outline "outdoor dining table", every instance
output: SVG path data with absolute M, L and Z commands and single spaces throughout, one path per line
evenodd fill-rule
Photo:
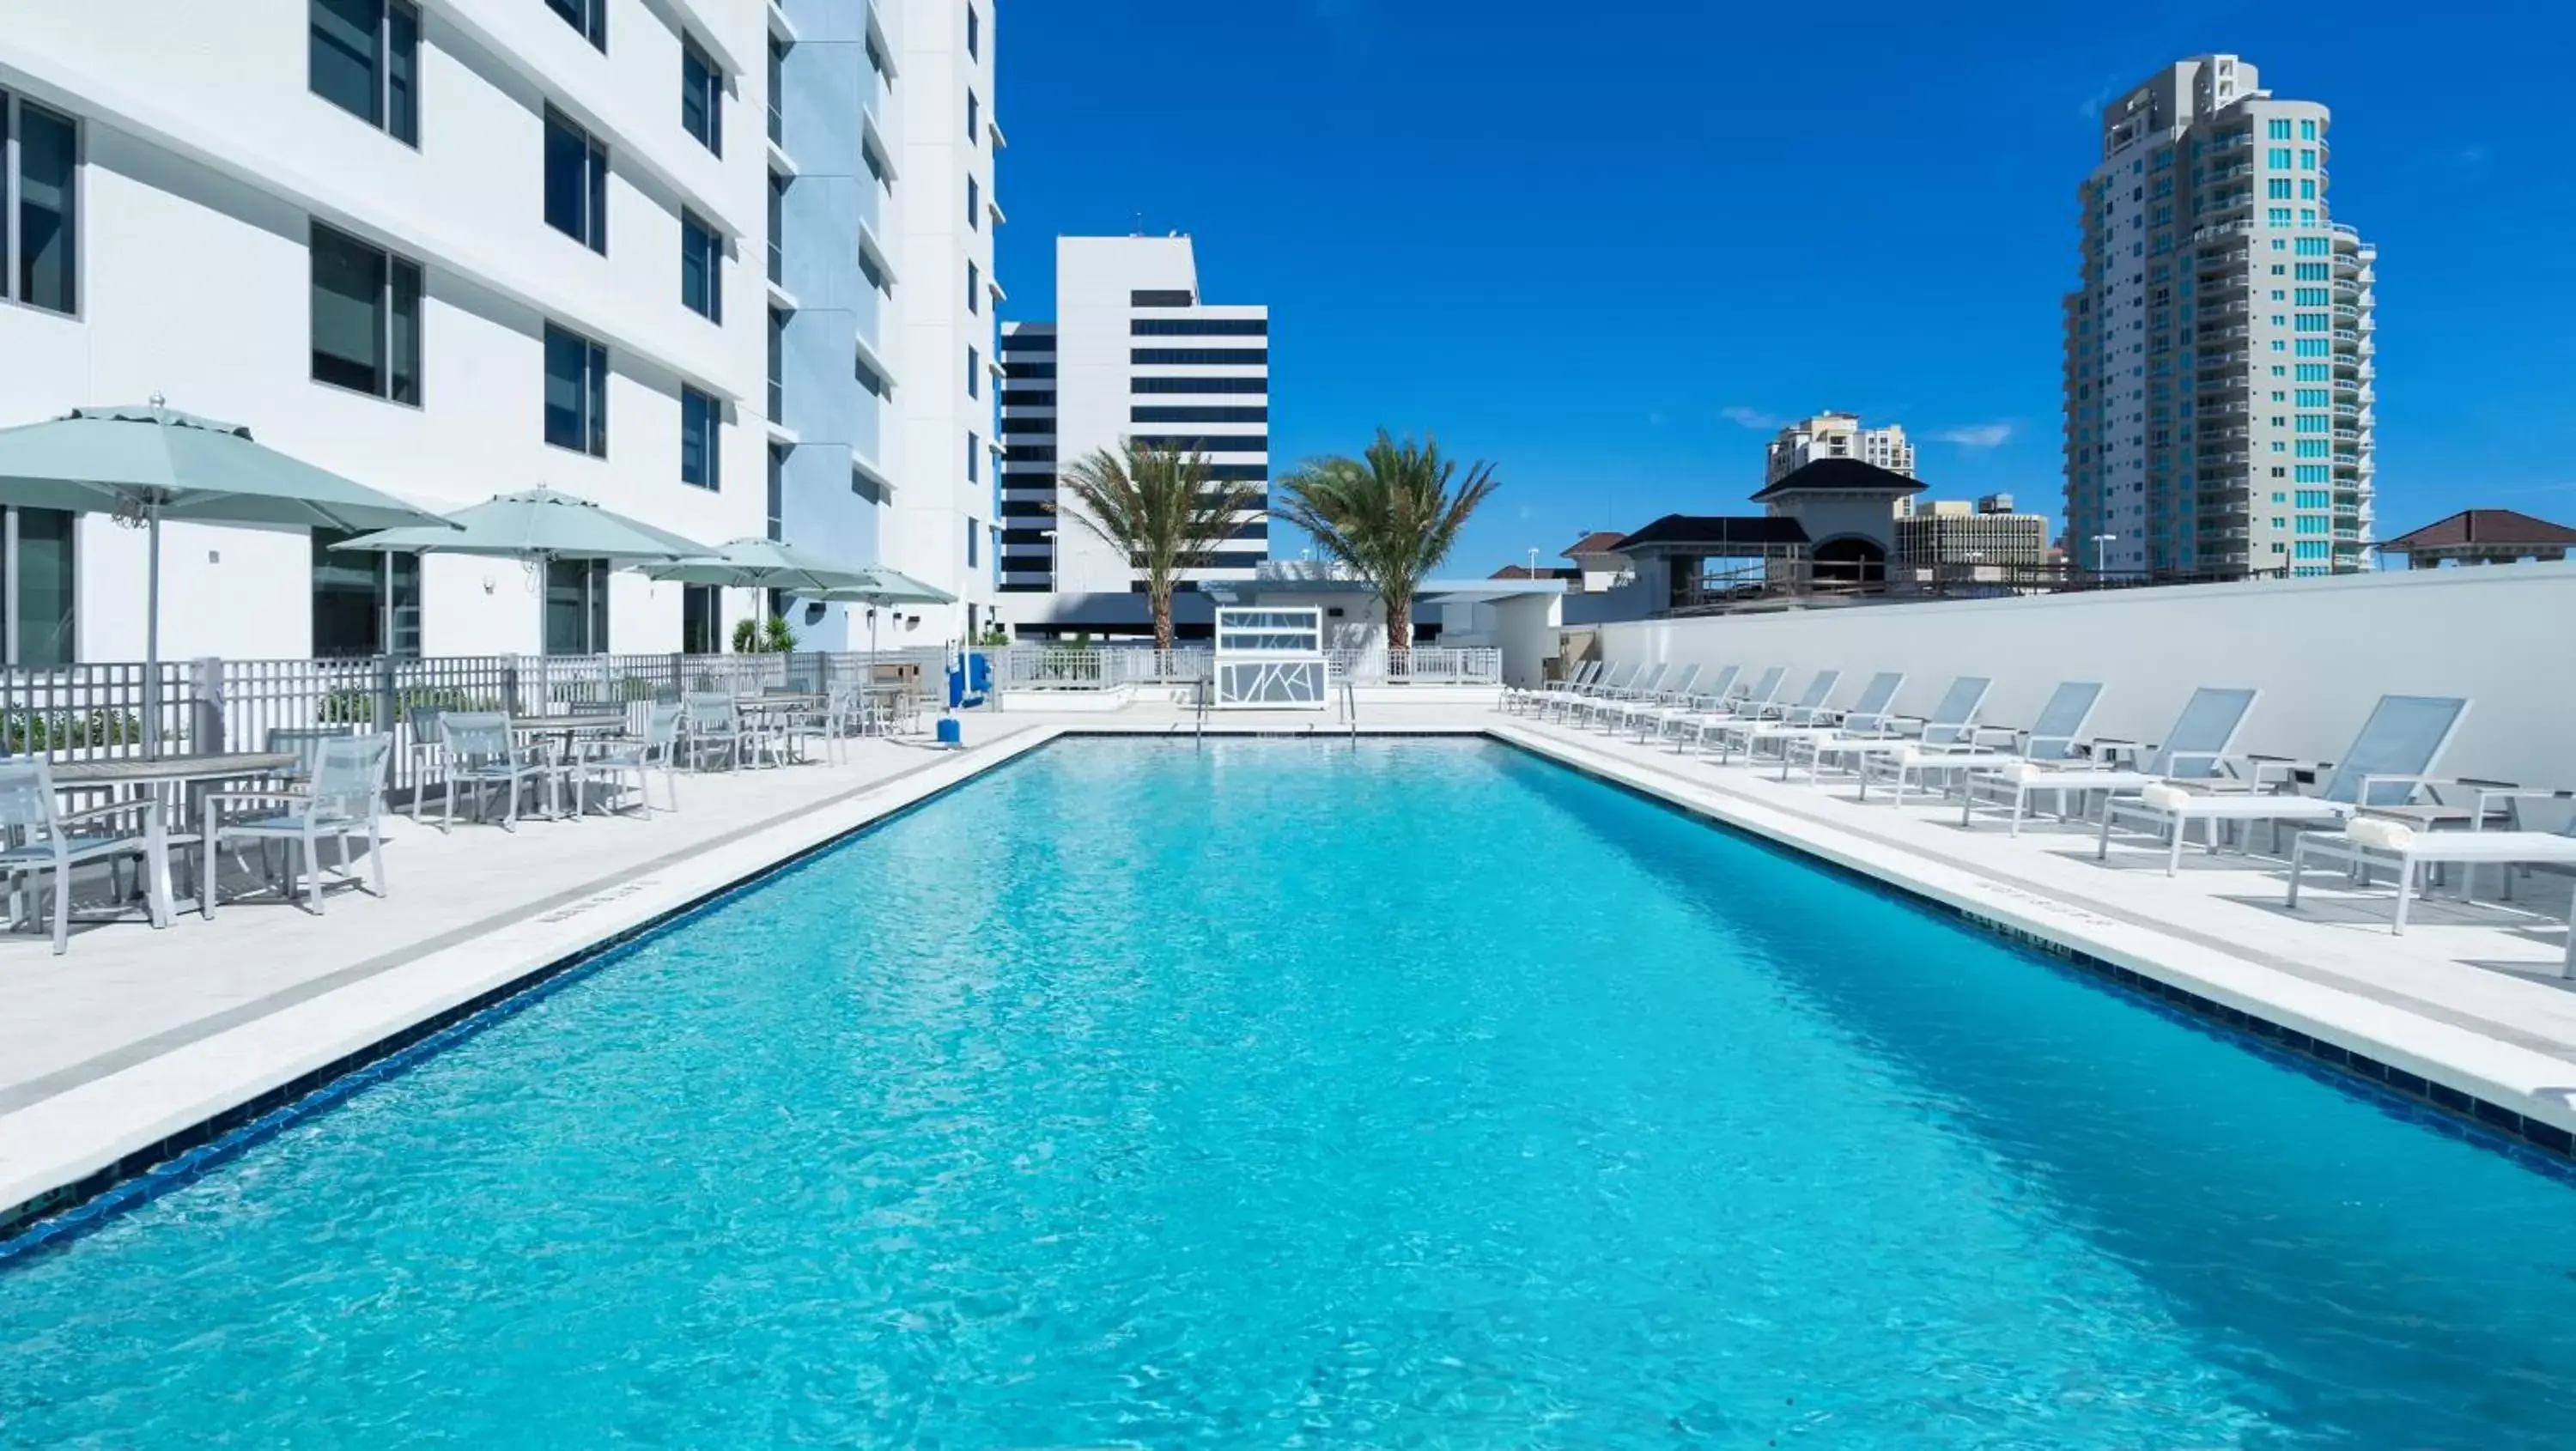
M 210 787 L 243 779 L 274 776 L 298 765 L 299 757 L 289 752 L 208 752 L 67 761 L 54 766 L 51 775 L 57 789 L 150 795 L 158 801 L 164 787 L 177 787 L 181 836 L 189 837 L 203 829 L 203 799 Z M 157 809 L 144 813 L 146 840 L 150 847 L 148 908 L 155 927 L 169 926 L 172 899 L 168 860 L 171 838 L 168 812 Z M 194 883 L 200 894 L 212 889 L 207 881 Z
M 630 729 L 625 713 L 592 712 L 552 716 L 536 715 L 513 717 L 508 724 L 513 735 L 555 741 L 557 745 L 556 765 L 569 761 L 578 738 L 620 734 Z M 563 819 L 559 774 L 549 772 L 547 811 L 549 819 Z M 579 814 L 580 801 L 575 799 L 575 815 Z
M 893 734 L 892 724 L 898 713 L 909 719 L 914 713 L 915 691 L 909 683 L 870 683 L 864 689 L 869 708 L 867 717 L 879 734 Z

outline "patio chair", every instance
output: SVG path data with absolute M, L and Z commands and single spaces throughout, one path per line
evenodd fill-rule
M 508 717 L 498 712 L 449 712 L 441 716 L 440 727 L 445 759 L 442 834 L 452 829 L 457 788 L 461 785 L 472 789 L 478 819 L 486 819 L 488 795 L 494 786 L 503 790 L 503 828 L 514 831 L 521 787 L 530 782 L 554 783 L 557 768 L 543 757 L 542 747 L 518 745 L 513 735 Z
M 409 805 L 411 817 L 416 823 L 431 780 L 443 771 L 445 756 L 440 721 L 447 708 L 442 706 L 415 706 L 404 713 L 408 734 L 407 756 L 412 784 Z
M 1963 786 L 1961 824 L 1966 827 L 1981 800 L 2010 809 L 2010 834 L 2018 836 L 2032 796 L 2053 796 L 2063 819 L 2068 795 L 2102 795 L 2106 801 L 2169 780 L 2207 779 L 2228 774 L 2237 737 L 2260 696 L 2258 689 L 2202 687 L 2195 690 L 2160 744 L 2143 759 L 2132 757 L 2125 768 L 2117 763 L 2122 752 L 2109 742 L 2093 741 L 2090 755 L 2077 755 L 2075 743 L 2065 743 L 2063 755 L 2043 754 L 2036 737 L 2025 746 L 2022 759 L 1974 769 Z
M 286 852 L 281 894 L 290 903 L 296 896 L 296 849 L 300 847 L 306 879 L 306 909 L 319 916 L 323 910 L 324 870 L 319 847 L 326 838 L 336 843 L 339 873 L 379 899 L 386 894 L 381 828 L 383 797 L 392 751 L 391 734 L 375 733 L 331 738 L 320 743 L 311 777 L 302 789 L 212 793 L 206 798 L 207 826 L 201 847 L 199 892 L 204 916 L 214 916 L 219 895 L 216 856 L 225 843 L 258 842 L 265 867 L 268 847 L 275 843 Z M 352 836 L 364 836 L 372 885 L 350 876 L 349 844 Z M 246 815 L 230 816 L 235 808 L 248 808 Z
M 637 802 L 646 818 L 654 810 L 649 791 L 650 773 L 659 769 L 665 780 L 669 810 L 677 811 L 677 784 L 681 707 L 675 703 L 654 703 L 646 707 L 643 735 L 601 742 L 589 753 L 574 761 L 570 769 L 574 812 L 583 811 L 589 784 L 596 783 L 609 791 L 631 776 Z
M 1866 799 L 1868 759 L 1925 747 L 1952 746 L 1974 741 L 1977 716 L 1991 687 L 1990 677 L 1955 677 L 1929 714 L 1918 719 L 1887 713 L 1874 720 L 1847 719 L 1833 732 L 1806 732 L 1786 740 L 1782 753 L 1781 779 L 1786 780 L 1802 747 L 1807 761 L 1809 783 L 1818 783 L 1828 760 L 1848 762 L 1858 780 L 1860 797 Z
M 2143 787 L 2134 802 L 2116 798 L 2104 804 L 2096 859 L 2107 859 L 2111 831 L 2118 820 L 2129 820 L 2167 833 L 2167 875 L 2177 873 L 2181 852 L 2191 823 L 2204 822 L 2211 853 L 2218 851 L 2220 826 L 2268 823 L 2276 836 L 2281 827 L 2339 826 L 2367 805 L 2405 805 L 2425 783 L 2469 706 L 2462 698 L 2390 695 L 2381 697 L 2362 729 L 2316 796 L 2291 793 L 2293 762 L 2262 761 L 2232 780 L 2170 780 Z
M 315 727 L 288 727 L 272 728 L 266 733 L 264 750 L 272 754 L 293 754 L 297 763 L 276 773 L 284 779 L 295 783 L 311 779 L 317 763 L 322 743 L 334 739 L 344 739 L 355 733 L 355 725 L 330 725 Z
M 2344 861 L 2360 879 L 2378 865 L 2394 865 L 2397 883 L 2391 933 L 2404 933 L 2412 898 L 2427 891 L 2417 885 L 2424 869 L 2454 863 L 2462 868 L 2457 892 L 2463 904 L 2475 901 L 2475 872 L 2483 864 L 2500 868 L 2502 900 L 2512 900 L 2514 867 L 2543 866 L 2576 870 L 2576 812 L 2556 831 L 2481 829 L 2497 807 L 2521 800 L 2551 800 L 2565 805 L 2576 792 L 2525 790 L 2502 783 L 2458 781 L 2422 784 L 2466 786 L 2475 792 L 2475 804 L 2465 816 L 2465 830 L 2433 830 L 2429 824 L 2378 814 L 2388 808 L 2364 807 L 2337 833 L 2300 831 L 2293 844 L 2286 907 L 2297 909 L 2307 859 L 2311 856 Z M 2571 941 L 2568 975 L 2576 976 L 2576 941 Z
M 1759 718 L 1776 708 L 1776 699 L 1786 679 L 1786 667 L 1772 666 L 1731 697 L 1720 700 L 1713 708 L 1677 718 L 1667 723 L 1667 737 L 1674 740 L 1677 755 L 1683 750 L 1682 737 L 1690 736 L 1704 752 L 1711 729 L 1721 723 L 1741 719 Z
M 78 868 L 102 861 L 108 863 L 112 898 L 124 900 L 120 868 L 124 858 L 134 857 L 142 864 L 149 887 L 152 920 L 167 923 L 171 907 L 164 894 L 167 860 L 158 860 L 144 815 L 161 805 L 148 796 L 67 813 L 62 811 L 48 760 L 40 757 L 0 760 L 0 870 L 7 874 L 11 927 L 35 915 L 24 901 L 28 880 L 51 873 L 51 936 L 54 955 L 67 952 L 72 874 Z M 131 820 L 129 829 L 108 829 L 105 824 L 122 818 Z
M 708 758 L 721 752 L 730 770 L 743 765 L 746 736 L 738 706 L 732 696 L 723 692 L 704 691 L 685 694 L 682 700 L 682 753 L 691 769 L 705 770 Z
M 1828 704 L 1842 674 L 1837 670 L 1820 670 L 1797 701 L 1758 715 L 1715 724 L 1707 733 L 1717 736 L 1719 765 L 1727 764 L 1739 748 L 1750 762 L 1762 741 L 1784 741 L 1805 732 L 1838 729 L 1847 719 L 1874 720 L 1887 710 L 1904 677 L 1901 672 L 1875 674 L 1848 711 L 1836 711 Z
M 1860 762 L 1863 794 L 1873 776 L 1883 772 L 1892 782 L 1895 804 L 1902 805 L 1909 787 L 1926 788 L 1935 775 L 1963 783 L 1974 770 L 2032 759 L 2062 761 L 2075 758 L 2103 689 L 2101 683 L 2069 681 L 2055 687 L 2027 732 L 1990 726 L 1975 726 L 1966 739 L 1943 742 L 1919 741 L 1898 752 L 1863 757 Z

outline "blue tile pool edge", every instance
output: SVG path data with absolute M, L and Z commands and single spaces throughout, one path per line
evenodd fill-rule
M 387 1080 L 630 955 L 656 939 L 861 838 L 1047 750 L 1061 735 L 1041 740 L 879 815 L 777 858 L 741 876 L 515 977 L 128 1154 L 88 1175 L 12 1206 L 0 1207 L 0 1272 L 15 1260 L 66 1243 L 127 1209 L 188 1184 L 306 1117 L 329 1110 L 370 1085 Z
M 2078 980 L 2109 989 L 2163 1016 L 2339 1089 L 2407 1122 L 2505 1155 L 2527 1168 L 2576 1184 L 2576 1134 L 2502 1105 L 2157 978 L 2080 948 L 1819 854 L 1795 842 L 1725 820 L 1699 807 L 1519 739 L 1489 734 L 1484 738 L 1570 771 L 1778 855 L 1977 931 L 2002 939 L 2042 965 L 2072 970 Z

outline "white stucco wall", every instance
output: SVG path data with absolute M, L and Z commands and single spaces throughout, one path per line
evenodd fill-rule
M 2025 724 L 2058 681 L 2090 678 L 2107 686 L 2093 729 L 2103 735 L 2159 740 L 2194 686 L 2257 686 L 2264 694 L 2241 742 L 2245 749 L 2315 759 L 2340 757 L 2382 693 L 2463 695 L 2473 704 L 2442 770 L 2556 787 L 2576 786 L 2576 562 L 2511 566 L 1610 624 L 1600 628 L 1606 658 L 1791 667 L 1793 674 L 1828 665 L 1845 671 L 1846 695 L 1871 671 L 1901 668 L 1909 673 L 1899 709 L 1927 709 L 1954 674 L 1984 674 L 1995 680 L 1985 718 L 2000 724 Z

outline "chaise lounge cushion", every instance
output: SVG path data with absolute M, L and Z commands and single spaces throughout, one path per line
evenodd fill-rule
M 2345 835 L 2358 845 L 2372 849 L 2393 852 L 2403 852 L 2413 843 L 2416 833 L 2414 827 L 2407 822 L 2368 816 L 2358 816 L 2346 824 Z

